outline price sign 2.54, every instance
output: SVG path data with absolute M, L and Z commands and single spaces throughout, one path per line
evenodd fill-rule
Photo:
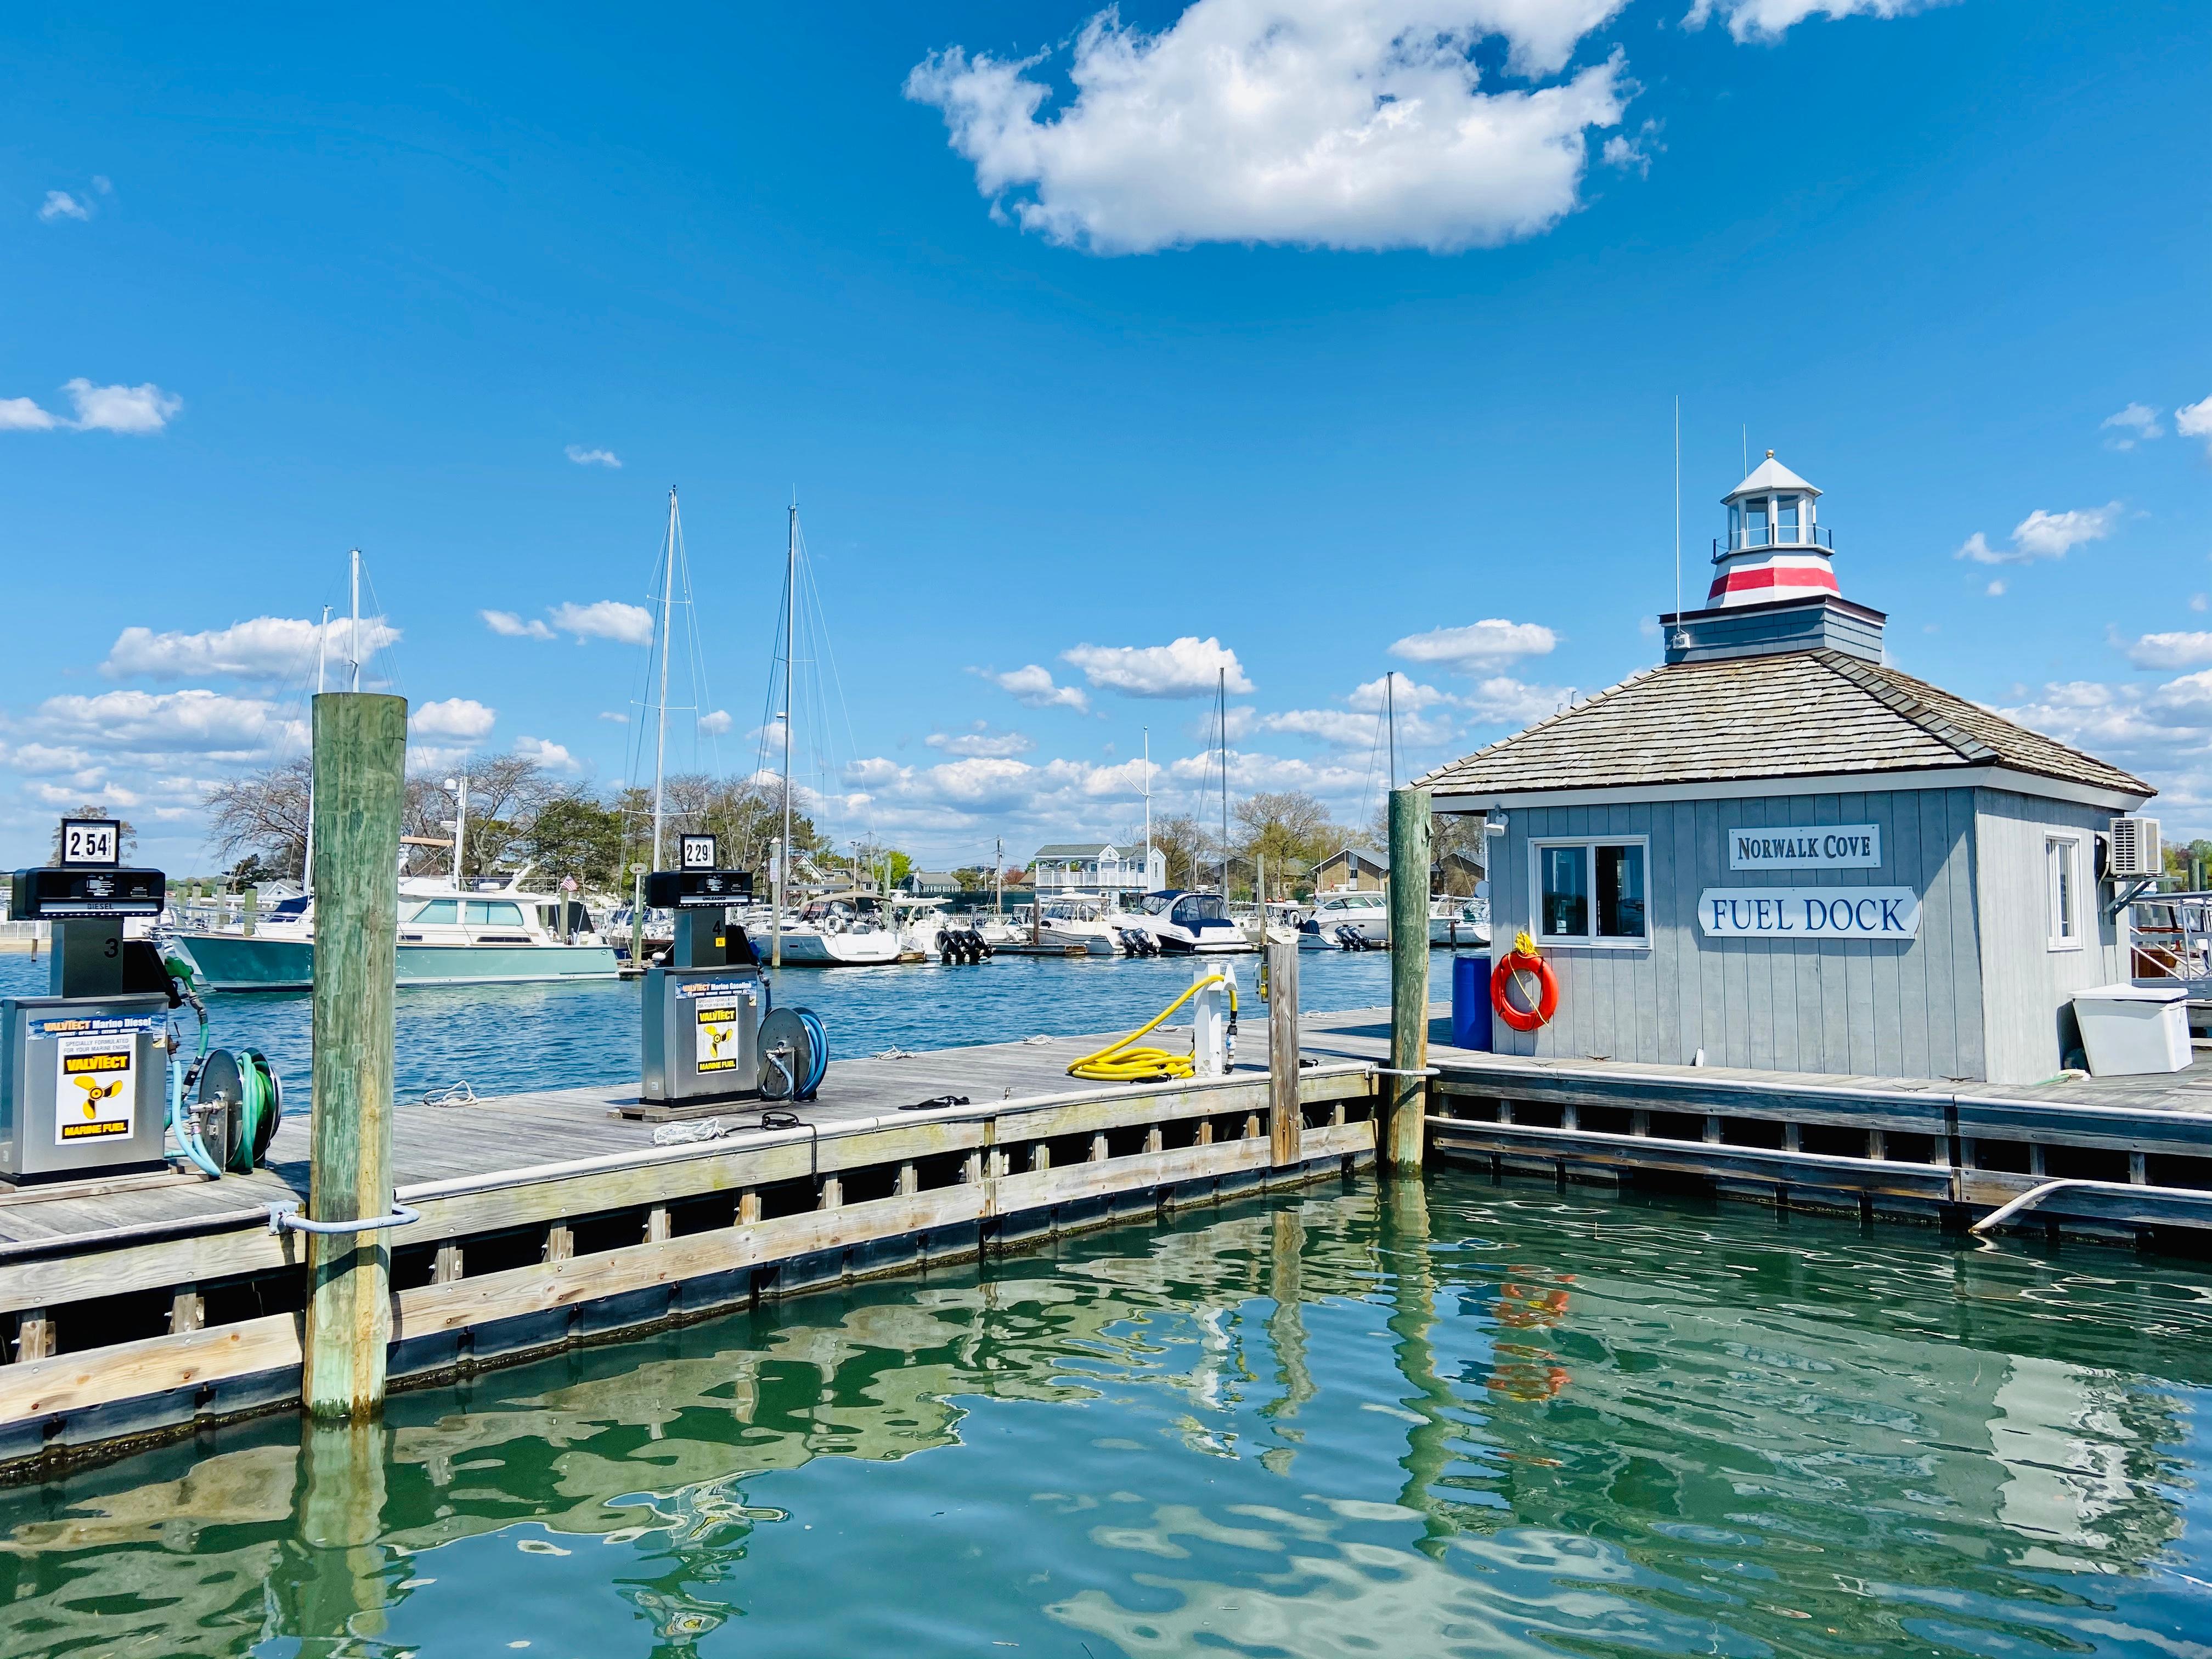
M 114 820 L 64 819 L 60 827 L 60 862 L 64 866 L 116 867 L 120 860 L 121 823 Z

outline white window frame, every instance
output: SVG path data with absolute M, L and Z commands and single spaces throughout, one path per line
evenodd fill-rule
M 2085 949 L 2081 894 L 2085 836 L 2081 833 L 2046 830 L 2044 838 L 2044 858 L 2046 944 L 2048 951 L 2071 951 Z M 2071 916 L 2063 917 L 2055 852 L 2062 843 L 2070 851 L 2070 880 L 2066 895 Z M 2063 922 L 2070 920 L 2073 929 L 2070 936 L 2063 932 Z
M 1648 834 L 1601 834 L 1598 835 L 1531 837 L 1528 843 L 1530 933 L 1540 948 L 1646 951 L 1652 949 L 1655 912 L 1654 871 Z M 1645 883 L 1644 912 L 1645 931 L 1642 937 L 1571 936 L 1547 936 L 1540 931 L 1542 924 L 1542 855 L 1546 850 L 1575 847 L 1584 850 L 1590 924 L 1594 929 L 1597 915 L 1594 849 L 1601 846 L 1631 846 L 1641 849 Z

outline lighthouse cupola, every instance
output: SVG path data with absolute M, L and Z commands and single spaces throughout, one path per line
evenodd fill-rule
M 1816 500 L 1822 492 L 1776 460 L 1771 449 L 1761 464 L 1723 499 L 1728 513 L 1726 534 L 1714 543 L 1715 574 L 1706 602 L 1709 608 L 1727 608 L 1821 594 L 1840 595 L 1832 568 L 1832 538 L 1817 523 Z

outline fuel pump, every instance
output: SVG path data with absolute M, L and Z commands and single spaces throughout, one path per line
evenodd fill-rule
M 119 861 L 121 824 L 107 819 L 64 821 L 62 865 L 16 871 L 11 881 L 10 915 L 52 924 L 49 994 L 0 1000 L 0 1180 L 18 1183 L 164 1170 L 168 1055 L 163 1035 L 173 1002 L 151 945 L 123 938 L 125 918 L 158 916 L 165 902 L 165 878 L 160 871 L 122 868 Z
M 714 867 L 711 836 L 684 836 L 684 868 L 652 872 L 646 878 L 646 902 L 675 913 L 674 935 L 666 964 L 648 969 L 642 986 L 642 1101 L 668 1109 L 741 1099 L 804 1100 L 811 1097 L 827 1069 L 827 1042 L 819 1018 L 802 1007 L 772 1011 L 772 991 L 744 928 L 729 919 L 727 910 L 752 898 L 751 873 Z

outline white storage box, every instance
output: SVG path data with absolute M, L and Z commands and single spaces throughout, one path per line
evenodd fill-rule
M 2090 1071 L 2095 1077 L 2179 1072 L 2191 1065 L 2192 1052 L 2187 1021 L 2186 988 L 2114 984 L 2077 992 L 2073 1000 Z

